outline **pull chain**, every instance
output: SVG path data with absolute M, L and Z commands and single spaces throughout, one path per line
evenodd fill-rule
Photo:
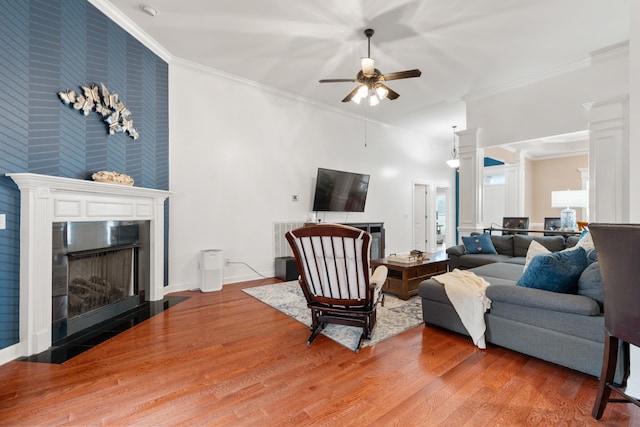
M 367 104 L 363 105 L 364 109 L 364 143 L 365 149 L 367 146 L 367 121 L 368 123 L 367 116 Z

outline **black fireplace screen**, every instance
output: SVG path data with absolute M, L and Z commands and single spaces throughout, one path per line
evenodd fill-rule
M 149 289 L 149 221 L 97 221 L 95 222 L 54 222 L 52 228 L 52 342 L 56 342 L 70 335 L 131 310 L 144 301 L 145 290 Z
M 133 284 L 134 280 L 133 271 L 134 259 L 134 248 L 129 248 L 112 251 L 106 251 L 77 258 L 70 258 L 68 264 L 69 272 L 68 295 L 68 316 L 70 320 L 75 317 L 107 305 L 121 301 L 134 294 Z

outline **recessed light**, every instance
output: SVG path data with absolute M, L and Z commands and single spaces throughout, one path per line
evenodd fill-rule
M 145 5 L 141 7 L 142 11 L 143 11 L 147 14 L 152 17 L 155 17 L 157 14 L 158 13 L 156 9 L 148 5 Z

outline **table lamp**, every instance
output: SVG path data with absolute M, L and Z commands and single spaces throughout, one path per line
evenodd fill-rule
M 588 206 L 587 199 L 587 190 L 567 190 L 565 191 L 552 191 L 552 207 L 557 208 L 564 208 L 561 212 L 560 219 L 561 217 L 560 230 L 565 231 L 577 231 L 576 212 L 574 208 L 584 208 Z

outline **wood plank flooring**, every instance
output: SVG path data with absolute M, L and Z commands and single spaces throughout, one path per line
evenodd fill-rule
M 640 426 L 640 408 L 622 404 L 609 404 L 601 422 L 596 422 L 590 415 L 597 387 L 597 379 L 495 346 L 479 351 L 467 337 L 422 325 L 368 348 L 357 354 L 321 335 L 311 347 L 306 346 L 309 328 L 242 292 L 242 288 L 280 282 L 277 278 L 227 285 L 216 293 L 178 292 L 191 298 L 61 365 L 16 361 L 0 366 L 0 426 L 40 425 L 239 426 L 373 425 L 378 426 Z

